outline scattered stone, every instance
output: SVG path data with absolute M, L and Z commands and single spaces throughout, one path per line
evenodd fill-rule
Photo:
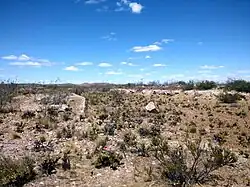
M 145 108 L 148 112 L 157 112 L 156 106 L 155 106 L 154 102 L 151 102 L 147 104 Z

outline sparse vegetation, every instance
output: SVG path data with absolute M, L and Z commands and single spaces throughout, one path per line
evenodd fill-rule
M 27 183 L 35 178 L 36 175 L 33 169 L 34 167 L 34 161 L 31 159 L 27 157 L 22 158 L 18 159 L 14 159 L 3 155 L 1 153 L 0 158 L 0 185 L 4 187 L 11 186 L 15 186 L 20 187 Z
M 135 183 L 133 176 L 144 185 L 156 185 L 190 186 L 198 184 L 226 186 L 228 173 L 232 173 L 240 165 L 244 170 L 244 174 L 250 172 L 246 165 L 249 154 L 250 139 L 249 135 L 249 94 L 218 88 L 213 90 L 215 82 L 209 81 L 197 82 L 192 81 L 188 82 L 178 82 L 162 84 L 158 82 L 152 82 L 148 84 L 143 83 L 131 85 L 130 89 L 123 85 L 126 89 L 117 89 L 118 86 L 97 88 L 78 85 L 76 92 L 83 96 L 70 94 L 74 91 L 74 87 L 34 85 L 24 89 L 18 85 L 10 101 L 3 108 L 14 108 L 15 113 L 5 112 L 0 113 L 0 149 L 8 155 L 18 155 L 30 154 L 35 161 L 32 167 L 35 171 L 36 180 L 24 179 L 25 183 L 30 182 L 27 186 L 39 186 L 52 178 L 59 182 L 79 181 L 89 182 L 91 186 L 100 185 L 99 181 L 105 181 L 107 185 L 115 185 L 120 186 L 129 180 L 131 184 Z M 232 179 L 237 180 L 241 177 L 245 179 L 239 182 L 243 187 L 247 185 L 247 179 L 243 177 L 242 169 Z M 145 108 L 151 101 L 157 108 L 157 112 L 151 112 Z M 15 186 L 17 180 L 13 177 L 6 182 Z M 17 163 L 21 163 L 21 160 L 11 159 Z M 241 159 L 237 160 L 235 155 L 239 155 Z M 99 180 L 92 180 L 98 175 Z M 188 91 L 179 89 L 195 89 Z M 84 104 L 82 97 L 87 100 Z M 135 166 L 135 162 L 142 163 Z M 66 175 L 62 180 L 61 175 Z

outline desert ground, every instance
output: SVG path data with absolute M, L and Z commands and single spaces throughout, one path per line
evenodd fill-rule
M 55 88 L 46 88 L 18 89 L 8 104 L 2 104 L 0 115 L 0 186 L 51 187 L 70 187 L 75 186 L 94 187 L 185 186 L 250 186 L 250 97 L 250 93 L 240 93 L 232 91 L 226 93 L 220 88 L 202 91 L 198 90 L 165 89 L 137 88 L 130 89 L 126 88 L 98 91 L 82 91 L 57 87 Z M 236 100 L 227 100 L 225 94 L 230 97 L 237 96 Z

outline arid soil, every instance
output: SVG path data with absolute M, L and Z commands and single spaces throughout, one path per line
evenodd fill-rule
M 220 168 L 212 173 L 217 176 L 199 185 L 203 186 L 250 186 L 250 180 L 250 95 L 241 93 L 244 97 L 236 103 L 222 103 L 217 96 L 222 90 L 194 91 L 159 91 L 145 90 L 140 92 L 133 90 L 115 90 L 108 92 L 89 92 L 78 95 L 70 93 L 65 94 L 60 92 L 56 92 L 33 94 L 21 94 L 14 98 L 12 105 L 16 111 L 0 113 L 0 153 L 15 159 L 27 156 L 35 160 L 35 170 L 37 174 L 36 178 L 23 186 L 28 187 L 59 186 L 113 187 L 126 186 L 132 187 L 147 186 L 170 186 L 174 184 L 162 178 L 160 170 L 161 165 L 150 150 L 152 136 L 160 136 L 167 140 L 170 147 L 177 147 L 185 144 L 186 140 L 194 141 L 201 138 L 203 145 L 213 144 L 229 150 L 237 156 L 237 162 Z M 104 152 L 111 152 L 119 156 L 119 161 L 113 164 L 101 165 L 98 161 L 98 157 Z M 48 174 L 43 171 L 41 164 L 46 159 L 55 157 L 59 159 L 55 164 L 55 170 Z

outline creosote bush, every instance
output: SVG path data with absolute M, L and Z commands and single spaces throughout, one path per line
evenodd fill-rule
M 17 84 L 13 82 L 9 81 L 5 82 L 1 82 L 0 85 L 0 111 L 4 110 L 5 112 L 4 107 L 10 103 L 11 103 L 12 99 L 14 96 L 17 90 Z
M 250 91 L 250 83 L 249 81 L 241 80 L 229 80 L 227 83 L 225 88 L 229 90 L 234 90 L 240 92 L 245 92 L 249 93 Z
M 27 157 L 25 157 L 21 159 L 15 160 L 9 157 L 3 156 L 5 155 L 0 155 L 0 186 L 15 186 L 20 187 L 27 183 L 35 178 L 36 175 L 34 171 L 33 172 L 34 164 L 33 160 Z
M 102 150 L 104 151 L 99 152 L 98 156 L 95 162 L 94 163 L 95 167 L 98 168 L 106 167 L 110 167 L 115 170 L 116 170 L 119 165 L 121 165 L 122 156 L 114 152 L 110 151 Z
M 217 87 L 217 85 L 214 81 L 210 81 L 206 80 L 204 81 L 199 82 L 196 84 L 196 88 L 199 90 L 207 90 L 212 89 Z
M 237 93 L 233 93 L 233 94 L 226 92 L 222 92 L 224 93 L 221 93 L 217 96 L 220 101 L 220 102 L 225 103 L 235 103 L 243 97 L 241 95 Z
M 177 185 L 186 186 L 194 184 L 200 184 L 209 181 L 213 177 L 212 173 L 222 167 L 236 162 L 237 160 L 236 156 L 231 152 L 220 147 L 208 144 L 206 149 L 202 144 L 201 137 L 198 141 L 192 142 L 187 140 L 185 146 L 180 145 L 176 147 L 170 147 L 167 141 L 160 137 L 155 137 L 152 141 L 152 145 L 153 151 L 155 158 L 159 161 L 161 165 L 161 169 L 162 177 L 171 183 Z

